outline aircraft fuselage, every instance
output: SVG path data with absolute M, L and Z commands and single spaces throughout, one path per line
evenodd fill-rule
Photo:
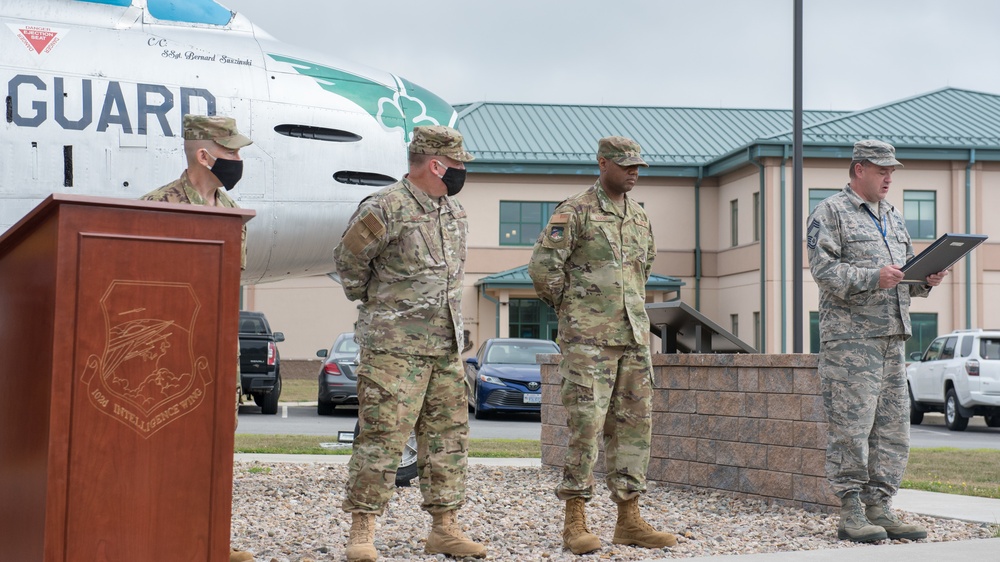
M 179 177 L 186 164 L 182 151 L 181 124 L 184 113 L 219 114 L 236 118 L 239 128 L 255 142 L 241 151 L 246 172 L 231 194 L 240 206 L 258 211 L 248 226 L 248 260 L 243 282 L 252 283 L 333 271 L 332 252 L 358 202 L 379 187 L 402 177 L 406 166 L 405 147 L 415 125 L 454 124 L 457 115 L 445 101 L 400 77 L 280 43 L 236 13 L 224 25 L 184 20 L 186 15 L 167 14 L 172 20 L 155 18 L 156 0 L 124 6 L 122 1 L 49 0 L 0 4 L 0 89 L 6 117 L 0 124 L 0 232 L 5 231 L 52 192 L 136 198 Z

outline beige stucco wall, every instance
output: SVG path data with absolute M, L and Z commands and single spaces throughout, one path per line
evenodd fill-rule
M 1000 168 L 1000 164 L 994 164 L 988 168 L 984 167 L 980 175 L 982 186 L 974 195 L 981 197 L 979 204 L 974 206 L 979 218 L 977 222 L 982 225 L 978 232 L 989 235 L 992 241 L 1000 242 L 1000 220 L 996 220 L 996 214 L 1000 207 Z M 1000 263 L 991 263 L 989 269 L 1000 270 Z
M 718 278 L 714 307 L 708 317 L 727 330 L 732 330 L 732 315 L 738 315 L 738 337 L 755 347 L 754 314 L 760 312 L 760 294 L 761 288 L 760 259 L 761 249 L 760 242 L 754 240 L 754 194 L 760 194 L 760 177 L 755 166 L 748 166 L 721 178 L 716 189 L 718 205 L 710 222 L 702 227 L 714 232 L 717 245 L 706 248 L 716 252 L 717 263 L 715 273 Z M 736 227 L 737 245 L 732 245 L 733 232 L 731 214 L 733 200 L 737 202 L 738 220 Z M 702 302 L 704 307 L 705 299 L 703 294 Z
M 721 250 L 732 248 L 731 205 L 734 200 L 738 202 L 738 223 L 737 227 L 738 241 L 736 247 L 742 247 L 753 243 L 753 194 L 760 191 L 759 176 L 755 167 L 747 166 L 737 172 L 724 177 L 718 188 L 718 204 L 713 221 L 717 238 L 716 245 L 706 247 Z
M 1000 311 L 1000 272 L 996 271 L 989 271 L 984 273 L 981 291 L 984 307 L 987 311 Z M 986 318 L 979 326 L 985 328 L 1000 328 L 1000 314 L 994 313 Z
M 470 182 L 459 197 L 470 218 L 469 249 L 478 255 L 470 256 L 467 266 L 467 273 L 494 273 L 526 264 L 530 256 L 530 247 L 499 246 L 499 205 L 501 201 L 534 201 L 559 202 L 590 187 L 597 179 L 595 166 L 595 176 L 510 176 L 494 174 L 470 176 Z M 692 179 L 641 177 L 630 196 L 643 205 L 650 217 L 659 254 L 654 264 L 654 273 L 673 276 L 693 275 L 694 264 L 691 254 L 695 241 L 694 192 Z

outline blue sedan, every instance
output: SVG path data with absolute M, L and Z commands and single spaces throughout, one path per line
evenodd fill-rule
M 495 412 L 539 412 L 541 407 L 541 387 L 540 366 L 536 361 L 536 354 L 559 354 L 559 348 L 554 342 L 547 340 L 520 338 L 493 338 L 483 343 L 475 356 L 466 360 L 465 373 L 469 391 L 469 406 L 474 410 L 476 419 L 483 419 Z

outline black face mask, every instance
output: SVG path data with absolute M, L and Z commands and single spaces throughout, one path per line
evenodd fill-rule
M 466 170 L 450 167 L 446 167 L 446 172 L 440 178 L 447 188 L 447 195 L 454 196 L 458 194 L 463 188 L 466 178 Z
M 210 170 L 228 191 L 232 190 L 242 177 L 243 169 L 243 162 L 240 160 L 230 160 L 222 158 L 217 158 Z

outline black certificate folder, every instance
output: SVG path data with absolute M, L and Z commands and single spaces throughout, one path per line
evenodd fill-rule
M 918 255 L 911 259 L 901 268 L 904 273 L 903 283 L 926 283 L 926 279 L 929 275 L 946 270 L 964 257 L 976 247 L 986 240 L 989 236 L 980 234 L 957 234 L 949 233 L 943 235 Z

